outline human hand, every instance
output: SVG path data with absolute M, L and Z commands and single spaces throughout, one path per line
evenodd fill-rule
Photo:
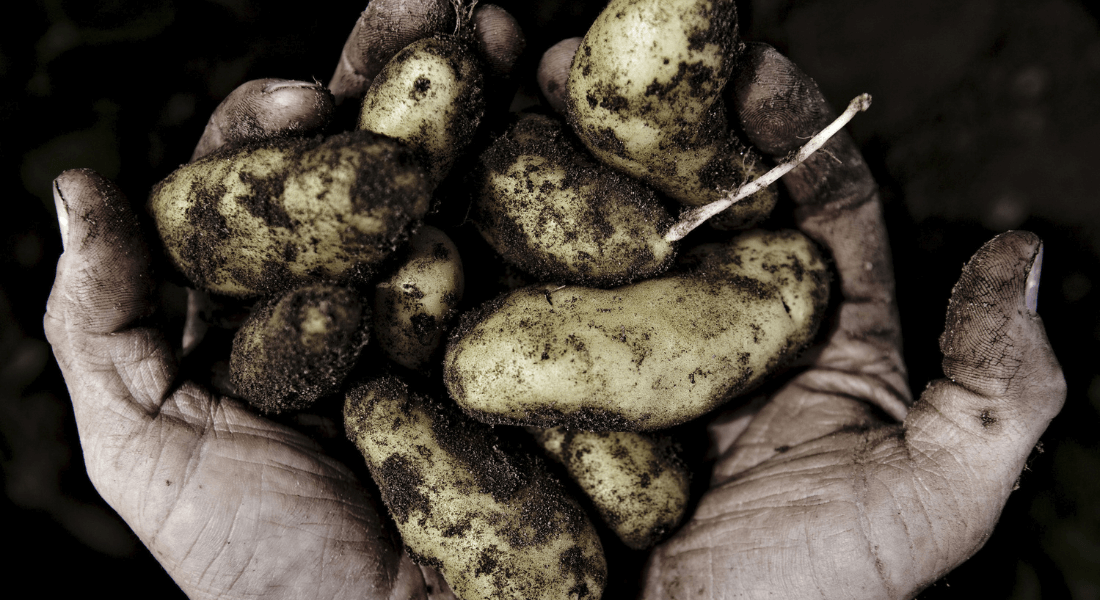
M 64 245 L 43 325 L 70 390 L 88 474 L 100 494 L 122 517 L 190 598 L 285 597 L 421 598 L 446 586 L 432 569 L 417 567 L 383 524 L 378 504 L 353 472 L 306 435 L 260 416 L 240 401 L 215 394 L 195 381 L 180 381 L 179 340 L 170 339 L 155 315 L 156 278 L 148 239 L 133 208 L 117 187 L 89 170 L 73 170 L 56 178 L 53 190 Z M 320 130 L 334 111 L 331 93 L 318 84 L 280 80 L 259 80 L 242 85 L 216 109 L 192 157 L 193 161 L 228 144 L 287 134 L 306 134 Z M 403 39 L 455 25 L 449 0 L 426 1 L 424 14 L 387 25 L 376 18 L 386 2 L 372 2 L 374 22 L 364 16 L 353 31 L 331 88 L 344 99 L 363 95 L 359 84 L 400 48 L 386 35 Z M 482 37 L 501 53 L 497 68 L 510 68 L 516 46 L 492 41 L 513 32 L 515 21 L 498 9 L 491 16 L 475 13 Z M 188 352 L 196 347 L 204 329 L 192 319 L 182 341 Z M 450 19 L 439 22 L 440 7 Z
M 326 589 L 319 581 L 293 581 L 325 570 L 338 582 L 349 583 L 359 561 L 376 565 L 381 586 L 369 588 L 369 577 L 362 579 L 364 587 L 356 591 L 350 584 L 344 588 L 360 595 L 370 588 L 385 592 L 385 581 L 416 579 L 416 574 L 396 552 L 359 552 L 356 557 L 321 568 L 326 545 L 310 556 L 295 540 L 282 540 L 274 552 L 260 538 L 279 539 L 281 525 L 294 532 L 306 519 L 303 511 L 311 510 L 304 501 L 292 506 L 274 491 L 266 499 L 299 511 L 289 514 L 285 524 L 268 523 L 269 528 L 240 528 L 240 524 L 249 522 L 247 508 L 238 514 L 232 501 L 216 505 L 221 496 L 205 492 L 194 494 L 196 484 L 191 483 L 192 493 L 178 499 L 157 500 L 183 479 L 164 478 L 174 484 L 158 491 L 158 470 L 178 461 L 173 455 L 163 455 L 159 461 L 148 458 L 171 448 L 159 441 L 175 435 L 177 452 L 188 462 L 194 457 L 191 473 L 213 478 L 211 467 L 234 466 L 226 458 L 213 465 L 214 452 L 240 452 L 240 474 L 253 476 L 239 486 L 233 470 L 216 477 L 217 489 L 225 488 L 227 479 L 237 491 L 228 498 L 241 500 L 261 482 L 264 469 L 246 464 L 249 459 L 268 465 L 267 474 L 282 472 L 279 461 L 266 456 L 272 449 L 307 461 L 309 474 L 287 482 L 295 484 L 308 480 L 319 484 L 322 489 L 295 493 L 301 496 L 341 489 L 345 469 L 315 457 L 311 443 L 289 431 L 291 437 L 271 444 L 251 437 L 280 437 L 273 434 L 257 434 L 251 429 L 280 428 L 253 415 L 233 401 L 215 398 L 187 384 L 171 389 L 174 374 L 169 347 L 157 332 L 139 325 L 147 322 L 149 283 L 146 258 L 124 242 L 135 239 L 136 227 L 109 205 L 108 195 L 117 200 L 117 191 L 106 189 L 102 181 L 82 173 L 70 173 L 60 179 L 56 188 L 69 207 L 70 221 L 69 241 L 58 270 L 58 277 L 47 320 L 47 329 L 72 390 L 77 380 L 82 392 L 72 394 L 90 471 L 100 490 L 118 508 L 130 497 L 131 509 L 122 513 L 150 547 L 167 544 L 180 549 L 184 544 L 167 538 L 178 533 L 189 513 L 194 523 L 207 522 L 207 539 L 197 530 L 188 539 L 196 542 L 192 551 L 175 553 L 186 557 L 174 563 L 164 561 L 172 556 L 153 550 L 185 590 L 194 596 L 219 595 L 231 596 L 262 589 L 267 585 L 298 585 L 324 596 Z M 716 482 L 727 484 L 710 491 L 690 525 L 656 552 L 648 574 L 655 598 L 673 594 L 670 583 L 677 574 L 697 580 L 705 565 L 707 575 L 720 564 L 716 555 L 723 552 L 733 558 L 733 551 L 704 544 L 689 545 L 706 537 L 730 506 L 752 497 L 752 488 L 763 489 L 769 502 L 747 507 L 769 517 L 756 531 L 759 542 L 743 549 L 746 553 L 772 559 L 774 565 L 799 571 L 783 573 L 746 560 L 744 554 L 730 560 L 745 573 L 728 572 L 726 576 L 713 578 L 712 596 L 721 596 L 724 591 L 744 585 L 752 574 L 766 580 L 753 588 L 789 591 L 791 598 L 800 596 L 798 587 L 776 587 L 820 581 L 827 595 L 835 595 L 826 581 L 805 577 L 818 564 L 810 560 L 786 564 L 773 558 L 788 553 L 772 544 L 787 532 L 808 532 L 814 521 L 830 526 L 814 529 L 812 534 L 789 538 L 804 544 L 786 547 L 809 550 L 808 544 L 828 539 L 831 526 L 837 533 L 858 523 L 821 514 L 852 503 L 850 481 L 833 479 L 846 468 L 852 473 L 856 472 L 855 441 L 866 445 L 877 440 L 871 432 L 898 434 L 899 430 L 866 404 L 881 408 L 888 414 L 900 419 L 908 400 L 901 363 L 889 263 L 877 197 L 865 204 L 857 202 L 871 197 L 858 195 L 860 188 L 873 188 L 868 177 L 828 166 L 819 156 L 817 166 L 806 167 L 801 173 L 804 179 L 817 181 L 808 174 L 823 173 L 844 185 L 821 190 L 810 188 L 803 194 L 791 193 L 805 207 L 800 216 L 803 229 L 815 237 L 834 255 L 841 278 L 841 287 L 846 300 L 825 344 L 807 354 L 807 369 L 777 394 L 757 414 L 744 434 L 731 444 L 730 439 L 743 429 L 743 420 L 727 421 L 714 427 L 717 442 L 726 450 L 716 472 Z M 1056 379 L 1051 371 L 1040 375 L 1034 358 L 1046 356 L 1048 372 L 1054 363 L 1041 332 L 1041 325 L 1033 325 L 1030 332 L 1021 325 L 1016 347 L 1024 347 L 1024 341 L 1037 337 L 1045 354 L 1030 346 L 1019 355 L 1028 359 L 1027 378 L 1020 375 L 989 393 L 1004 398 L 994 403 L 995 413 L 1010 412 L 996 421 L 1006 425 L 1005 439 L 977 454 L 1011 474 L 985 477 L 994 471 L 977 470 L 985 484 L 957 476 L 962 472 L 973 475 L 961 460 L 973 461 L 966 449 L 944 440 L 936 447 L 960 461 L 954 470 L 937 467 L 934 454 L 920 468 L 941 478 L 933 487 L 950 496 L 953 491 L 982 510 L 955 510 L 953 514 L 967 515 L 967 522 L 979 521 L 960 533 L 983 540 L 991 527 L 1007 489 L 996 503 L 986 489 L 996 479 L 1009 489 L 1022 461 L 1047 420 L 1057 411 L 1061 396 L 1057 385 L 1036 385 L 1037 380 Z M 336 496 L 365 506 L 363 519 L 358 509 L 343 507 L 339 510 L 355 516 L 349 529 L 333 524 L 329 530 L 338 536 L 376 539 L 379 530 L 367 525 L 378 521 L 363 490 L 353 483 L 351 496 Z M 967 556 L 966 547 L 937 529 L 929 540 L 943 547 L 943 553 L 928 552 L 940 566 L 939 570 L 925 570 L 918 580 L 926 583 Z M 1016 278 L 1001 276 L 1010 283 L 1015 280 L 1021 293 L 1024 275 L 1020 275 L 1031 263 L 1035 241 L 1010 238 L 988 253 L 991 257 L 1011 258 L 1014 251 L 1020 268 Z M 234 542 L 244 547 L 243 554 L 234 555 L 217 543 L 209 543 L 209 535 L 232 533 L 202 512 L 209 508 L 230 510 L 231 522 L 238 522 Z M 804 481 L 821 488 L 828 479 L 835 487 L 849 486 L 834 497 L 825 497 L 820 507 L 808 507 Z M 143 515 L 155 513 L 155 507 L 166 504 L 182 509 L 161 511 L 174 515 L 174 529 L 145 525 L 139 529 Z M 1010 404 L 1026 394 L 1053 399 L 1035 414 L 1024 414 Z M 837 553 L 822 558 L 834 561 L 827 574 L 835 576 L 846 573 L 843 568 L 859 565 Z M 231 579 L 234 560 L 241 564 L 253 560 L 246 570 L 240 569 L 239 585 L 222 589 L 214 585 Z M 916 428 L 926 438 L 936 431 L 950 439 L 956 431 L 941 423 Z M 877 469 L 867 480 L 880 481 L 884 465 L 874 453 L 860 468 Z M 817 454 L 818 463 L 806 469 L 810 448 L 798 445 L 808 439 L 827 454 Z M 964 414 L 966 397 L 957 392 L 945 406 L 954 413 Z M 209 430 L 208 438 L 217 434 L 226 445 L 207 448 L 200 432 Z M 997 297 L 987 303 L 997 310 L 1013 301 L 1024 307 L 1023 300 Z M 303 570 L 288 567 L 286 548 L 294 548 Z M 971 269 L 979 281 L 999 271 L 985 267 Z M 1033 322 L 1024 309 L 1011 319 L 1006 319 L 1007 326 L 1016 327 L 1016 320 Z M 927 510 L 937 515 L 948 514 L 941 503 L 927 502 Z M 732 522 L 734 527 L 753 528 L 752 517 Z M 820 464 L 821 457 L 835 456 L 838 462 L 827 469 Z M 974 365 L 961 361 L 954 368 L 974 374 Z M 919 467 L 907 462 L 907 471 L 899 468 L 898 473 L 913 475 Z M 904 596 L 919 588 L 900 586 L 895 595 Z M 866 503 L 871 516 L 882 507 L 869 499 Z M 111 224 L 97 232 L 89 230 L 89 223 Z M 908 436 L 898 451 L 912 448 L 913 436 Z M 144 481 L 149 490 L 136 490 L 133 481 Z M 869 238 L 873 240 L 866 249 L 853 242 Z M 785 498 L 775 495 L 791 490 L 801 494 Z M 167 414 L 170 418 L 161 425 L 149 424 Z M 864 432 L 851 432 L 852 425 L 868 427 Z M 867 274 L 860 270 L 867 261 L 873 265 Z M 832 447 L 828 440 L 844 438 L 844 442 Z M 989 382 L 981 380 L 971 384 L 980 389 Z M 178 452 L 181 444 L 190 444 L 188 452 Z M 802 411 L 796 418 L 789 418 L 793 408 Z M 836 156 L 844 157 L 839 148 L 829 147 Z M 757 473 L 766 473 L 774 476 L 758 480 Z M 905 558 L 902 562 L 917 566 L 918 561 Z M 887 541 L 897 541 L 893 535 L 879 536 Z M 974 377 L 957 377 L 964 382 L 976 381 Z M 132 440 L 148 433 L 144 443 Z M 97 295 L 94 290 L 108 290 L 108 295 Z M 728 489 L 740 490 L 727 496 L 722 491 Z M 777 456 L 776 448 L 791 447 Z M 760 465 L 749 474 L 744 471 L 754 465 Z M 332 506 L 321 498 L 317 505 Z M 110 498 L 104 490 L 114 487 Z M 869 571 L 873 583 L 877 571 Z M 999 445 L 1014 448 L 1011 453 Z M 714 539 L 730 539 L 721 534 Z M 986 516 L 977 520 L 976 512 Z M 878 596 L 874 589 L 867 595 Z M 683 552 L 694 548 L 701 552 Z M 885 441 L 897 440 L 886 435 Z M 856 192 L 846 192 L 849 186 Z
M 789 597 L 910 598 L 974 554 L 988 538 L 1032 448 L 1065 400 L 1065 383 L 1036 310 L 1043 249 L 1039 238 L 1027 232 L 1005 232 L 984 245 L 966 266 L 952 293 L 940 346 L 946 378 L 931 383 L 914 404 L 906 382 L 889 249 L 877 187 L 852 140 L 843 133 L 785 178 L 799 228 L 821 244 L 834 259 L 839 278 L 840 303 L 819 344 L 807 350 L 788 381 L 771 394 L 717 419 L 710 426 L 716 462 L 710 488 L 685 526 L 654 551 L 647 564 L 644 598 Z M 830 110 L 812 80 L 767 45 L 750 45 L 729 99 L 751 141 L 764 152 L 781 159 L 830 121 Z

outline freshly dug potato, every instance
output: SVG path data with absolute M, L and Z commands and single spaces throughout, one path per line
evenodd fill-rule
M 437 567 L 457 597 L 467 600 L 498 599 L 600 599 L 606 579 L 606 565 L 598 535 L 582 510 L 532 456 L 517 456 L 505 453 L 489 427 L 468 420 L 454 408 L 413 394 L 397 378 L 389 377 L 362 384 L 347 395 L 344 417 L 347 435 L 359 448 L 409 551 L 417 562 Z
M 436 227 L 424 226 L 411 238 L 408 257 L 395 273 L 375 286 L 373 319 L 375 340 L 391 360 L 410 369 L 418 369 L 424 366 L 442 343 L 444 336 L 444 326 L 452 317 L 464 291 L 464 274 L 462 262 L 456 246 L 448 236 Z
M 651 547 L 677 526 L 685 513 L 689 496 L 690 474 L 684 464 L 674 455 L 669 438 L 634 432 L 596 432 L 572 431 L 559 427 L 545 429 L 529 427 L 528 430 L 551 457 L 564 465 L 570 476 L 591 500 L 602 518 L 628 547 L 639 550 Z
M 549 116 L 525 114 L 482 155 L 474 221 L 483 237 L 505 260 L 546 281 L 577 283 L 602 287 L 617 285 L 659 274 L 672 265 L 676 246 L 663 237 L 673 221 L 650 188 L 592 160 L 573 140 L 561 122 Z
M 570 286 L 534 286 L 513 291 L 464 316 L 450 340 L 444 362 L 444 379 L 450 394 L 467 413 L 484 422 L 603 431 L 651 430 L 672 426 L 697 417 L 754 386 L 796 354 L 814 335 L 826 305 L 828 292 L 826 266 L 813 243 L 799 233 L 751 231 L 712 249 L 706 257 L 697 256 L 692 270 L 609 290 Z
M 235 334 L 230 361 L 231 382 L 238 394 L 266 414 L 306 408 L 319 398 L 337 391 L 369 338 L 369 309 L 356 292 L 347 288 L 324 284 L 316 284 L 295 290 L 260 306 Z
M 637 178 L 685 204 L 695 206 L 718 200 L 722 190 L 731 190 L 763 173 L 756 155 L 730 132 L 720 94 L 731 74 L 741 45 L 737 32 L 736 8 L 733 0 L 612 0 L 589 29 L 574 57 L 567 84 L 566 109 L 571 125 L 592 153 L 603 162 Z M 767 189 L 732 206 L 722 218 L 729 225 L 749 225 L 767 215 L 777 201 L 773 190 Z
M 482 65 L 475 53 L 453 36 L 437 35 L 416 41 L 399 52 L 375 78 L 364 99 L 359 120 L 359 128 L 401 139 L 417 152 L 435 185 L 446 176 L 454 162 L 472 139 L 484 111 Z
M 283 139 L 223 150 L 179 168 L 153 189 L 148 205 L 170 260 L 199 289 L 239 298 L 274 293 L 317 281 L 362 281 L 371 275 L 374 267 L 406 239 L 408 227 L 426 213 L 431 192 L 424 172 L 411 152 L 399 142 L 370 132 L 354 132 L 320 140 Z

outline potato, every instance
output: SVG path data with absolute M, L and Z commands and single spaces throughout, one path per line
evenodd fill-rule
M 628 547 L 638 550 L 649 548 L 658 542 L 678 524 L 685 514 L 689 497 L 690 473 L 673 451 L 668 436 L 657 437 L 635 432 L 597 432 L 571 431 L 556 427 L 547 429 L 527 428 L 550 457 L 564 465 L 570 476 L 590 499 L 604 521 Z
M 695 269 L 610 290 L 570 286 L 533 286 L 511 292 L 464 316 L 450 340 L 444 362 L 444 379 L 450 394 L 467 413 L 484 422 L 603 431 L 651 430 L 672 426 L 696 418 L 757 384 L 796 354 L 814 336 L 829 296 L 826 266 L 813 243 L 799 233 L 751 231 L 695 257 Z
M 573 60 L 567 84 L 566 111 L 575 132 L 598 159 L 645 182 L 686 205 L 697 206 L 719 199 L 723 190 L 731 190 L 763 173 L 756 155 L 730 132 L 720 94 L 731 74 L 740 46 L 734 0 L 612 0 L 588 30 Z M 723 217 L 728 225 L 749 225 L 767 215 L 777 200 L 773 190 L 767 189 L 731 207 Z
M 402 140 L 417 152 L 435 185 L 446 176 L 454 162 L 471 140 L 484 111 L 482 63 L 464 43 L 451 36 L 436 36 L 416 41 L 399 52 L 373 81 L 364 99 L 358 127 Z
M 590 159 L 558 120 L 547 116 L 531 114 L 523 116 L 482 155 L 474 221 L 485 240 L 507 261 L 545 281 L 580 283 L 596 286 L 621 285 L 635 279 L 655 276 L 672 265 L 676 246 L 663 238 L 672 220 L 651 189 Z
M 410 369 L 419 369 L 425 366 L 429 359 L 442 344 L 445 324 L 453 317 L 464 290 L 464 274 L 462 262 L 456 247 L 449 237 L 436 227 L 424 226 L 412 237 L 408 256 L 396 272 L 375 286 L 373 321 L 376 342 L 391 360 Z
M 488 427 L 468 420 L 450 405 L 433 402 L 410 392 L 399 380 L 390 376 L 358 386 L 348 394 L 345 406 L 346 435 L 358 446 L 410 553 L 418 563 L 436 567 L 459 598 L 470 600 L 513 598 L 528 599 L 600 598 L 606 579 L 606 563 L 598 536 L 582 510 L 532 456 L 508 455 Z
M 308 283 L 331 280 L 336 282 L 363 281 L 406 237 L 409 226 L 426 213 L 431 192 L 425 174 L 410 151 L 398 142 L 370 132 L 355 132 L 321 140 L 277 140 L 223 150 L 179 168 L 153 189 L 148 205 L 170 261 L 199 289 L 241 298 L 279 292 Z
M 316 284 L 294 290 L 280 298 L 262 304 L 239 329 L 234 338 L 230 362 L 231 382 L 237 393 L 266 414 L 306 408 L 320 397 L 336 392 L 357 359 L 369 336 L 369 309 L 354 290 L 325 284 Z

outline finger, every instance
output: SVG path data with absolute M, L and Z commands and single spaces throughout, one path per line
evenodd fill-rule
M 906 438 L 912 446 L 931 453 L 941 449 L 953 459 L 941 467 L 951 475 L 977 481 L 984 489 L 985 515 L 995 519 L 1038 438 L 1061 408 L 1065 398 L 1065 381 L 1036 310 L 1043 252 L 1041 240 L 1029 232 L 1011 232 L 1000 235 L 982 247 L 965 267 L 950 300 L 944 333 L 940 340 L 944 372 L 948 379 L 931 383 L 905 421 Z
M 335 72 L 328 86 L 338 105 L 350 98 L 355 99 L 363 96 L 373 80 L 391 58 L 408 44 L 436 33 L 450 33 L 455 30 L 456 12 L 450 0 L 372 0 L 357 21 L 344 46 Z
M 247 82 L 238 87 L 215 108 L 191 158 L 192 162 L 226 145 L 287 135 L 306 135 L 321 131 L 331 119 L 334 109 L 334 101 L 331 93 L 318 83 L 276 79 L 261 79 Z
M 137 219 L 126 198 L 115 185 L 90 170 L 73 170 L 62 173 L 54 182 L 54 195 L 61 225 L 64 248 L 48 303 L 44 327 L 70 389 L 83 437 L 85 425 L 97 422 L 105 413 L 120 410 L 148 414 L 156 411 L 175 374 L 175 360 L 158 331 L 138 325 L 153 312 L 155 282 L 150 271 L 150 254 Z M 133 402 L 116 407 L 110 398 L 127 398 Z
M 475 37 L 478 51 L 489 68 L 489 74 L 498 77 L 506 77 L 511 74 L 526 45 L 526 41 L 519 24 L 513 16 L 504 9 L 496 5 L 483 4 L 476 7 L 472 16 Z
M 566 86 L 573 58 L 582 41 L 581 36 L 562 40 L 547 50 L 541 58 L 537 73 L 537 80 L 541 91 L 552 108 L 560 114 L 564 114 L 565 110 Z

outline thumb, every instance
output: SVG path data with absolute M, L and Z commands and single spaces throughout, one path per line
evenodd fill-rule
M 150 254 L 136 216 L 122 192 L 112 183 L 88 168 L 64 171 L 54 182 L 54 195 L 61 229 L 64 253 L 59 261 L 55 283 L 48 305 L 48 312 L 65 322 L 69 330 L 92 334 L 109 334 L 117 332 L 150 312 L 154 282 L 150 275 Z
M 55 281 L 47 305 L 44 329 L 67 382 L 82 435 L 99 429 L 99 423 L 112 420 L 105 416 L 123 410 L 151 413 L 157 409 L 176 372 L 172 353 L 159 331 L 138 325 L 153 313 L 156 284 L 151 273 L 151 255 L 136 215 L 117 186 L 89 169 L 64 171 L 53 184 L 64 248 L 57 267 Z M 137 405 L 116 402 L 121 398 L 136 401 Z
M 1036 310 L 1043 253 L 1042 241 L 1032 233 L 1015 231 L 1002 234 L 985 244 L 966 265 L 949 302 L 945 331 L 940 340 L 945 374 L 949 379 L 931 383 L 905 420 L 905 435 L 910 447 L 937 463 L 940 470 L 948 479 L 966 484 L 971 509 L 962 511 L 971 526 L 970 552 L 978 549 L 993 526 L 1035 443 L 1065 402 L 1065 381 Z

